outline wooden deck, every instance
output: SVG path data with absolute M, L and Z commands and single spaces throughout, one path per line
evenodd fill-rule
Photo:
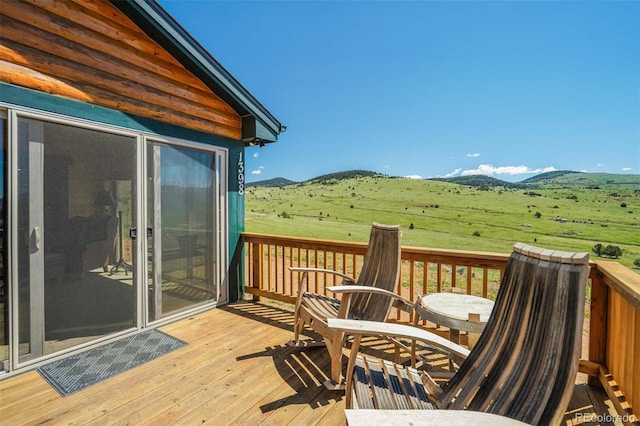
M 243 301 L 185 319 L 160 328 L 165 332 L 187 342 L 187 346 L 65 398 L 61 397 L 35 370 L 0 381 L 0 425 L 42 424 L 116 424 L 121 425 L 164 424 L 267 425 L 304 424 L 345 425 L 343 392 L 327 391 L 322 384 L 329 374 L 329 359 L 325 348 L 320 347 L 303 350 L 287 347 L 283 344 L 291 337 L 292 315 L 287 306 Z M 584 420 L 605 419 L 609 409 L 603 393 L 584 384 L 577 384 L 567 418 L 569 424 L 613 424 L 606 421 L 598 423 Z M 386 343 L 372 342 L 369 350 L 392 352 Z

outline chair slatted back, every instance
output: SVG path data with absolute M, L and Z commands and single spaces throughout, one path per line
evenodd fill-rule
M 362 268 L 357 278 L 357 285 L 376 287 L 390 291 L 395 292 L 400 273 L 401 251 L 401 231 L 399 225 L 385 225 L 373 223 L 371 229 L 367 251 L 365 255 Z M 355 319 L 374 321 L 385 321 L 391 308 L 391 298 L 381 295 L 361 294 L 352 295 L 348 317 Z
M 570 253 L 545 250 L 518 243 L 514 248 L 505 271 L 492 313 L 478 342 L 436 403 L 440 408 L 482 411 L 509 417 L 532 424 L 559 424 L 566 409 L 575 380 L 580 356 L 585 297 L 585 288 L 589 272 L 588 253 Z

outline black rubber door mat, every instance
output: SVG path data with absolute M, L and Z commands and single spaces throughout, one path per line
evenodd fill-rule
M 50 363 L 38 368 L 38 372 L 64 397 L 150 361 L 186 345 L 186 343 L 182 341 L 155 329 L 151 329 L 67 358 Z

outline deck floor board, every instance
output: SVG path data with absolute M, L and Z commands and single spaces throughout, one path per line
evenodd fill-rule
M 138 367 L 63 398 L 35 371 L 29 371 L 0 381 L 0 424 L 22 425 L 39 424 L 147 424 L 151 425 L 202 424 L 258 424 L 271 425 L 301 424 L 344 425 L 344 392 L 326 390 L 322 384 L 328 377 L 330 364 L 326 350 L 321 347 L 303 349 L 287 347 L 284 343 L 291 338 L 292 314 L 287 305 L 242 301 L 163 326 L 161 330 L 188 343 L 186 346 Z M 608 413 L 610 409 L 602 392 L 578 383 L 566 418 L 567 424 L 576 424 L 575 413 Z M 369 351 L 390 356 L 393 352 L 385 342 L 370 341 L 365 343 Z

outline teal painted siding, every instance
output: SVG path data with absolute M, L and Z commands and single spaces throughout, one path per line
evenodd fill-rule
M 228 199 L 229 213 L 228 217 L 229 227 L 229 257 L 230 261 L 229 270 L 229 301 L 235 301 L 244 298 L 244 268 L 243 243 L 240 234 L 245 230 L 245 206 L 244 183 L 244 146 L 241 147 L 229 150 L 229 184 Z
M 244 230 L 245 218 L 245 213 L 244 209 L 245 205 L 244 195 L 239 195 L 237 192 L 229 191 L 229 257 L 230 261 L 229 270 L 229 301 L 241 300 L 244 296 L 244 249 L 241 234 Z

